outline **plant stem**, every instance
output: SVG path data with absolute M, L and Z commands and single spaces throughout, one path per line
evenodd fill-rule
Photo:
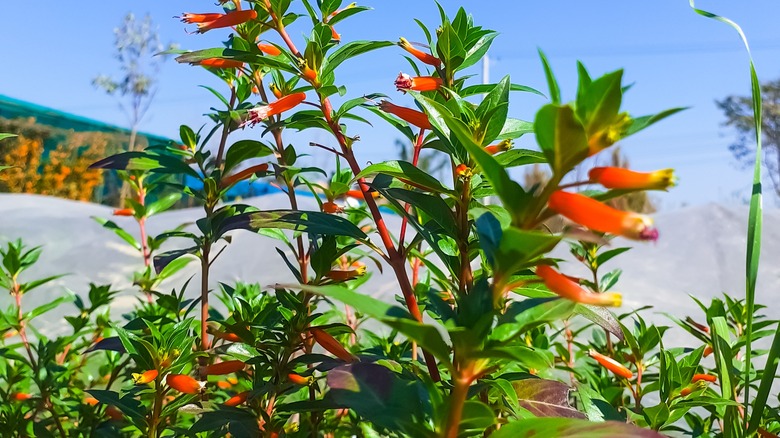
M 468 239 L 470 232 L 470 228 L 468 214 L 469 205 L 471 201 L 471 182 L 470 178 L 465 178 L 462 184 L 461 197 L 459 201 L 456 205 L 456 216 L 459 220 L 460 235 L 458 239 L 460 258 L 459 292 L 462 294 L 467 293 L 471 290 L 473 283 L 473 276 L 469 251 Z
M 155 396 L 153 408 L 153 412 L 149 428 L 148 438 L 159 438 L 161 430 L 158 433 L 159 417 L 162 409 L 163 393 L 161 390 L 161 380 L 162 376 L 158 375 L 155 381 Z
M 147 234 L 145 225 L 146 223 L 146 216 L 137 219 L 140 231 L 141 251 L 145 267 L 148 268 L 151 264 L 151 252 L 148 247 L 147 242 Z M 145 206 L 145 199 L 146 191 L 143 186 L 143 182 L 140 177 L 138 180 L 138 201 L 141 206 Z M 144 290 L 148 303 L 153 303 L 153 297 L 150 291 Z
M 463 406 L 466 400 L 471 380 L 467 379 L 462 376 L 458 376 L 453 381 L 454 386 L 450 394 L 449 404 L 450 408 L 447 419 L 446 427 L 442 434 L 442 438 L 458 438 L 459 427 L 462 416 Z
M 230 131 L 229 127 L 231 120 L 226 120 L 223 126 L 223 130 L 217 154 L 215 160 L 215 165 L 218 169 L 222 167 L 222 162 L 227 140 L 228 135 Z M 235 89 L 232 85 L 230 88 L 231 94 L 228 111 L 232 111 L 236 101 L 236 93 Z
M 209 303 L 208 299 L 209 291 L 209 257 L 211 246 L 211 242 L 205 242 L 202 249 L 201 260 L 201 335 L 202 337 L 201 342 L 202 348 L 204 351 L 208 349 L 210 345 L 207 330 L 207 322 L 209 311 Z M 205 358 L 201 358 L 201 366 L 205 365 Z

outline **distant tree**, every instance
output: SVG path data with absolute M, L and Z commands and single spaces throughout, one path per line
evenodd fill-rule
M 124 18 L 120 27 L 114 29 L 115 39 L 115 57 L 119 64 L 120 76 L 116 78 L 101 74 L 92 81 L 93 85 L 109 94 L 119 97 L 119 106 L 127 116 L 131 131 L 128 147 L 130 151 L 136 150 L 136 141 L 138 128 L 148 110 L 156 92 L 157 78 L 165 56 L 155 56 L 164 50 L 156 27 L 153 23 L 151 16 L 147 14 L 142 21 L 138 21 L 133 13 L 128 13 Z M 120 203 L 123 203 L 129 192 L 127 184 L 123 184 L 120 196 Z
M 761 84 L 761 92 L 763 100 L 762 139 L 764 156 L 763 162 L 777 195 L 780 196 L 780 79 Z M 722 125 L 734 128 L 738 134 L 735 142 L 728 147 L 739 164 L 748 167 L 752 165 L 755 159 L 755 133 L 752 106 L 752 98 L 747 96 L 729 96 L 724 99 L 715 103 L 724 113 L 726 120 Z

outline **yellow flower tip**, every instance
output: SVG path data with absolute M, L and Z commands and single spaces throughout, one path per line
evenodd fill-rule
M 596 294 L 599 298 L 600 303 L 598 304 L 607 307 L 618 307 L 622 306 L 622 294 L 615 292 L 605 292 L 607 293 Z
M 611 146 L 624 137 L 627 130 L 633 121 L 627 113 L 620 113 L 611 124 L 605 127 L 600 130 L 590 134 L 588 139 L 589 151 L 589 157 Z
M 151 382 L 155 380 L 158 375 L 158 371 L 153 369 L 142 373 L 132 373 L 132 379 L 134 383 L 138 385 L 141 384 L 146 384 Z

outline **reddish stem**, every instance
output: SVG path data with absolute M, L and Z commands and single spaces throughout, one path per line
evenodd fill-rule
M 422 147 L 422 143 L 424 138 L 424 128 L 421 128 L 416 140 L 413 150 L 413 159 L 412 164 L 416 167 L 418 166 L 419 158 Z M 407 216 L 404 216 L 402 220 L 401 230 L 399 236 L 399 243 L 398 245 L 400 250 L 403 251 L 404 244 L 408 220 Z M 405 210 L 408 214 L 410 208 L 410 204 L 406 203 Z

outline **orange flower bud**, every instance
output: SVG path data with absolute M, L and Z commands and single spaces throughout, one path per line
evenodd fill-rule
M 25 401 L 31 399 L 33 396 L 31 394 L 19 392 L 15 392 L 10 395 L 11 400 L 18 401 Z
M 355 278 L 359 277 L 365 274 L 366 270 L 366 266 L 361 266 L 356 269 L 352 270 L 331 270 L 324 276 L 335 281 L 344 281 Z
M 250 394 L 250 391 L 244 391 L 230 398 L 223 403 L 227 406 L 233 407 L 237 406 L 245 402 Z
M 680 395 L 684 397 L 688 395 L 696 388 L 689 385 L 681 390 Z
M 589 292 L 579 286 L 579 284 L 547 265 L 539 265 L 536 269 L 536 275 L 542 278 L 542 279 L 549 290 L 564 298 L 580 303 L 599 306 L 606 306 L 619 307 L 622 303 L 622 298 L 621 294 L 612 292 L 598 293 Z
M 215 29 L 235 26 L 257 18 L 257 12 L 251 9 L 247 10 L 238 10 L 226 13 L 227 14 L 221 14 L 212 21 L 202 21 L 197 24 L 198 27 L 197 32 L 202 33 Z M 183 14 L 183 16 L 191 15 L 189 16 L 206 15 L 204 14 Z M 196 17 L 199 19 L 202 17 Z
M 204 381 L 199 381 L 187 375 L 179 374 L 168 374 L 166 377 L 166 383 L 172 388 L 180 392 L 187 394 L 197 394 L 205 390 L 206 382 Z
M 217 385 L 219 389 L 228 389 L 238 383 L 238 379 L 233 377 L 231 377 L 223 381 L 219 381 L 218 380 Z
M 273 56 L 277 56 L 281 54 L 281 50 L 276 46 L 271 44 L 265 43 L 258 43 L 257 48 L 263 53 L 267 55 Z
M 341 213 L 343 212 L 343 208 L 342 208 L 333 202 L 328 201 L 322 204 L 322 211 L 326 213 L 332 214 Z
M 134 214 L 134 210 L 130 208 L 125 208 L 121 209 L 115 209 L 112 214 L 115 216 L 133 216 Z
M 240 342 L 243 340 L 239 336 L 233 333 L 228 333 L 215 328 L 209 326 L 207 331 L 216 338 L 222 339 L 231 342 Z
M 441 64 L 441 60 L 412 46 L 406 39 L 402 37 L 399 41 L 398 45 L 420 61 L 426 64 L 431 65 L 438 68 Z
M 412 77 L 404 73 L 399 73 L 399 74 L 394 83 L 398 91 L 406 92 L 410 90 L 417 91 L 433 91 L 439 89 L 443 84 L 442 79 L 428 76 L 420 77 Z
M 336 32 L 335 28 L 332 26 L 331 25 L 332 39 L 338 42 L 342 41 L 341 40 L 341 36 L 340 34 Z
M 123 413 L 117 408 L 115 406 L 109 405 L 111 406 L 108 406 L 105 413 L 111 420 L 115 421 L 119 421 L 123 419 L 124 417 Z
M 282 99 L 283 95 L 281 91 L 276 84 L 272 82 L 272 83 L 269 84 L 269 88 L 274 96 L 278 99 Z
M 357 358 L 346 350 L 336 339 L 324 330 L 317 328 L 310 328 L 309 330 L 317 343 L 324 349 L 345 362 L 353 362 L 357 360 Z
M 268 171 L 269 166 L 266 162 L 258 165 L 252 166 L 230 176 L 223 178 L 221 185 L 223 187 L 229 187 L 236 183 L 252 176 L 258 173 L 264 173 Z
M 659 237 L 657 230 L 652 227 L 652 219 L 645 215 L 617 210 L 589 197 L 580 194 L 567 192 L 558 190 L 551 195 L 548 202 L 549 208 L 574 222 L 598 232 L 609 233 L 637 240 L 655 240 Z
M 705 333 L 709 333 L 709 327 L 695 321 L 690 317 L 687 317 L 685 321 L 697 329 Z
M 149 370 L 143 373 L 133 373 L 132 376 L 133 382 L 138 385 L 139 384 L 146 384 L 151 382 L 155 380 L 159 374 L 157 370 L 153 369 L 154 370 Z
M 90 406 L 94 406 L 98 404 L 99 402 L 96 398 L 92 397 L 87 397 L 84 399 L 84 403 Z
M 198 61 L 192 62 L 191 65 L 199 65 L 204 67 L 217 68 L 239 68 L 243 66 L 243 61 L 232 60 L 220 58 L 208 58 Z
M 458 177 L 463 178 L 470 178 L 472 175 L 472 169 L 468 167 L 468 166 L 464 164 L 461 164 L 456 167 L 455 172 Z
M 609 357 L 599 353 L 591 349 L 589 352 L 589 356 L 595 359 L 597 362 L 615 375 L 629 379 L 633 378 L 633 374 L 630 370 L 613 359 Z
M 707 357 L 712 354 L 713 350 L 712 346 L 710 345 L 706 345 L 703 351 L 703 357 Z
M 431 129 L 431 124 L 426 114 L 422 112 L 408 108 L 398 106 L 384 100 L 379 104 L 379 108 L 383 111 L 392 114 L 409 123 L 423 129 Z
M 694 374 L 693 378 L 692 379 L 692 383 L 699 382 L 697 381 L 702 381 L 711 382 L 712 383 L 717 381 L 717 376 L 708 374 Z
M 695 381 L 684 388 L 680 392 L 680 396 L 684 397 L 690 395 L 692 392 L 704 389 L 707 387 L 707 383 L 704 381 Z
M 220 13 L 205 13 L 201 14 L 187 13 L 183 13 L 181 17 L 180 17 L 182 22 L 190 24 L 195 23 L 205 23 L 214 21 L 222 17 L 224 15 Z
M 485 147 L 485 151 L 491 155 L 494 155 L 500 152 L 506 151 L 512 148 L 513 144 L 513 140 L 505 139 L 496 144 Z
M 237 360 L 232 360 L 228 361 L 225 361 L 205 367 L 205 375 L 221 375 L 233 373 L 244 369 L 246 365 L 243 361 Z
M 351 190 L 347 191 L 345 195 L 352 198 L 359 199 L 365 199 L 365 195 L 362 191 L 358 189 L 359 190 Z M 371 198 L 377 198 L 380 196 L 379 192 L 375 191 L 376 190 L 373 190 L 369 191 Z
M 248 118 L 246 122 L 251 126 L 256 124 L 270 117 L 291 109 L 301 103 L 306 97 L 304 92 L 300 92 L 289 95 L 283 97 L 274 102 L 253 108 L 248 111 Z
M 317 71 L 311 68 L 307 65 L 303 67 L 302 73 L 303 77 L 308 81 L 314 85 L 318 85 L 318 75 Z
M 290 373 L 287 377 L 290 382 L 297 385 L 308 386 L 310 383 L 310 378 L 305 377 L 294 373 Z
M 597 167 L 590 170 L 589 175 L 590 182 L 599 184 L 607 188 L 614 189 L 645 190 L 665 190 L 675 185 L 675 177 L 673 169 L 665 169 L 652 172 L 636 172 L 628 169 L 617 167 Z

